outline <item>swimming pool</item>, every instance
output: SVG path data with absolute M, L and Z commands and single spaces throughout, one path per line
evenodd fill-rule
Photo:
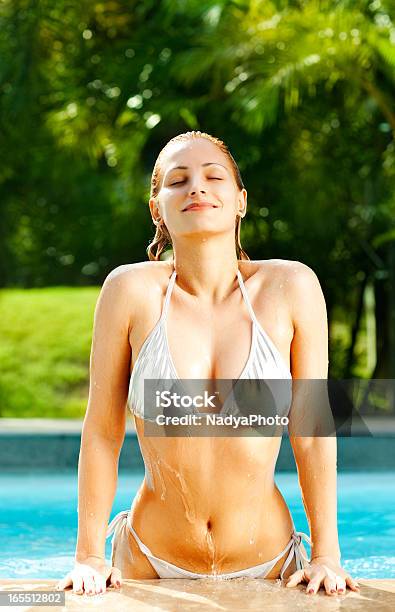
M 77 478 L 75 473 L 45 473 L 17 474 L 7 473 L 0 476 L 0 578 L 41 578 L 56 579 L 61 577 L 72 568 L 77 530 Z M 339 531 L 343 566 L 356 578 L 395 578 L 395 476 L 394 472 L 338 473 L 338 509 Z M 309 533 L 301 500 L 296 473 L 277 473 L 276 481 L 290 508 L 297 529 Z M 121 472 L 118 482 L 118 489 L 113 508 L 112 516 L 121 509 L 127 509 L 143 477 L 142 473 L 127 475 Z M 106 550 L 107 558 L 110 558 L 111 545 L 108 539 Z

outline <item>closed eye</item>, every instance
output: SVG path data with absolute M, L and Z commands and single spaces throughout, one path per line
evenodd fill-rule
M 175 182 L 170 184 L 170 186 L 173 186 L 185 183 L 186 182 L 185 179 L 184 180 Z M 222 178 L 216 177 L 208 177 L 208 180 L 223 180 Z

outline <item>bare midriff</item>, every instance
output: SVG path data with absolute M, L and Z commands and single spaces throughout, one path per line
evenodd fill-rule
M 132 505 L 131 522 L 138 535 L 154 555 L 187 570 L 199 573 L 219 574 L 235 571 L 263 563 L 276 557 L 290 540 L 293 526 L 290 512 L 274 480 L 274 471 L 282 437 L 144 437 L 144 421 L 136 416 L 136 429 L 146 468 L 146 475 Z

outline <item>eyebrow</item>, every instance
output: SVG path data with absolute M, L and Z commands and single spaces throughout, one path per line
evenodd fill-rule
M 207 163 L 203 163 L 202 166 L 203 167 L 211 165 L 218 165 L 222 167 L 226 170 L 228 171 L 228 169 L 224 166 L 223 165 L 216 162 L 205 162 Z M 169 172 L 172 172 L 173 170 L 182 169 L 188 169 L 188 167 L 186 166 L 177 166 L 170 169 Z

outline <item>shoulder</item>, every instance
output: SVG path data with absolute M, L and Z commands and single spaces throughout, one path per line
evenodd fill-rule
M 162 291 L 163 280 L 170 275 L 172 268 L 170 263 L 163 261 L 146 261 L 127 264 L 118 266 L 109 272 L 102 285 L 101 294 L 107 297 L 108 300 L 115 301 L 120 304 L 126 304 L 129 309 L 134 305 L 137 309 L 152 296 Z
M 284 282 L 290 312 L 295 330 L 299 329 L 306 333 L 318 334 L 321 328 L 327 334 L 327 313 L 325 299 L 318 276 L 312 268 L 298 261 L 289 261 L 285 267 L 284 272 Z
M 320 287 L 320 282 L 314 270 L 302 262 L 294 260 L 273 259 L 269 260 L 262 260 L 254 262 L 261 276 L 265 276 L 269 279 L 281 280 L 286 283 L 291 290 L 298 291 L 313 291 Z
M 288 290 L 293 293 L 294 296 L 298 296 L 304 300 L 319 295 L 323 296 L 321 286 L 317 275 L 313 269 L 307 265 L 299 261 L 284 260 L 284 265 L 282 266 L 284 282 L 286 282 Z
M 326 308 L 325 301 L 320 282 L 317 275 L 313 269 L 300 261 L 292 260 L 272 259 L 255 262 L 258 266 L 259 274 L 263 280 L 262 285 L 269 284 L 280 290 L 288 305 L 290 315 L 295 325 L 303 319 L 310 318 L 314 309 L 319 318 L 326 318 Z
M 103 286 L 115 288 L 128 291 L 139 290 L 149 286 L 157 278 L 163 277 L 166 273 L 171 271 L 171 264 L 161 261 L 157 262 L 151 261 L 145 261 L 134 263 L 121 265 L 110 271 L 104 281 Z

